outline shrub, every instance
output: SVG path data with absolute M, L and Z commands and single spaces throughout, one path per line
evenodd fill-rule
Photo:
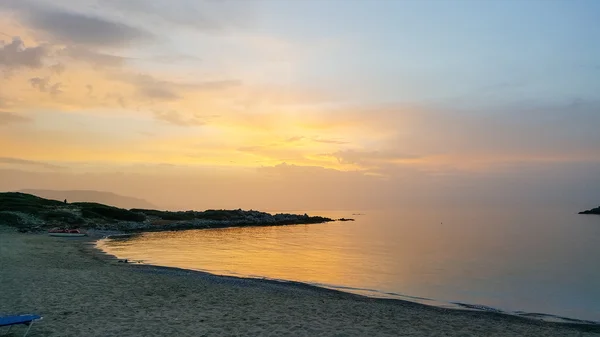
M 157 210 L 139 209 L 131 209 L 130 211 L 138 213 L 142 213 L 147 216 L 151 216 L 160 218 L 164 220 L 175 220 L 179 221 L 184 220 L 194 220 L 195 216 L 194 212 L 183 212 L 161 211 Z
M 46 213 L 41 217 L 47 221 L 58 222 L 62 222 L 68 224 L 79 224 L 84 222 L 82 218 L 76 214 L 65 210 L 54 210 Z
M 4 211 L 0 211 L 0 225 L 3 225 L 20 228 L 24 228 L 38 226 L 43 225 L 43 221 L 36 217 L 31 215 L 18 212 Z
M 71 205 L 75 205 L 81 208 L 82 215 L 85 217 L 96 218 L 100 217 L 112 220 L 127 221 L 140 222 L 145 220 L 146 216 L 141 213 L 136 213 L 128 210 L 96 203 L 78 202 Z
M 217 220 L 222 220 L 220 221 L 228 220 L 232 220 L 239 219 L 244 217 L 243 211 L 239 210 L 207 210 L 203 212 L 196 212 L 196 219 Z
M 39 214 L 43 210 L 47 208 L 64 204 L 60 201 L 41 198 L 33 195 L 15 192 L 9 192 L 7 193 L 0 193 L 0 211 L 6 211 L 19 212 L 29 214 Z

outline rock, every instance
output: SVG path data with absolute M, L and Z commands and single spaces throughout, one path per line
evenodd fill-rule
M 596 207 L 596 208 L 580 212 L 577 214 L 593 214 L 600 215 L 600 207 Z

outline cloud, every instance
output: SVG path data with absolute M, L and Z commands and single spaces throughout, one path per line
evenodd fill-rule
M 4 111 L 0 111 L 0 126 L 15 123 L 24 123 L 33 122 L 30 118 L 9 112 Z
M 104 96 L 104 101 L 107 103 L 117 103 L 120 107 L 124 109 L 128 107 L 128 102 L 123 95 L 115 93 L 109 93 Z M 87 94 L 88 98 L 93 92 L 94 88 L 90 85 L 86 85 Z
M 47 163 L 43 162 L 27 160 L 19 158 L 4 157 L 0 157 L 0 164 L 17 165 L 22 165 L 31 166 L 50 169 L 64 169 L 64 167 Z
M 348 144 L 349 142 L 338 140 L 332 139 L 314 138 L 313 137 L 312 141 L 320 143 L 331 144 L 336 144 L 340 145 L 344 144 Z
M 150 40 L 154 37 L 148 32 L 119 22 L 115 22 L 104 18 L 73 12 L 66 11 L 54 8 L 34 4 L 31 6 L 27 6 L 27 10 L 22 12 L 31 27 L 40 31 L 51 35 L 61 42 L 92 46 L 122 46 L 141 41 Z
M 36 78 L 31 78 L 29 81 L 32 86 L 33 87 L 40 90 L 42 92 L 46 92 L 49 85 L 49 78 L 44 78 L 34 77 Z
M 41 68 L 43 65 L 43 60 L 48 54 L 48 49 L 43 45 L 27 48 L 19 37 L 14 37 L 11 43 L 7 44 L 2 44 L 0 48 L 0 66 L 5 66 L 11 68 L 27 67 L 32 68 Z
M 379 164 L 387 164 L 402 160 L 419 158 L 417 156 L 404 154 L 393 151 L 378 151 L 356 150 L 343 150 L 330 154 L 334 157 L 342 164 L 356 164 L 360 165 Z
M 290 142 L 291 143 L 300 141 L 305 139 L 305 137 L 303 136 L 293 136 L 295 137 L 291 137 L 287 139 L 286 138 L 286 142 Z
M 88 96 L 92 96 L 93 94 L 94 89 L 92 85 L 90 84 L 88 84 L 85 86 L 87 90 L 87 94 Z
M 171 89 L 166 86 L 156 83 L 158 84 L 149 84 L 139 85 L 138 90 L 139 94 L 148 98 L 162 100 L 176 100 L 181 97 Z
M 166 2 L 159 0 L 129 0 L 125 1 L 117 0 L 104 0 L 103 4 L 106 4 L 126 15 L 144 16 L 150 19 L 154 22 L 158 19 L 162 23 L 169 25 L 175 25 L 195 29 L 204 32 L 220 32 L 234 26 L 239 26 L 250 17 L 251 9 L 253 5 L 251 1 L 234 2 L 230 1 L 172 1 Z
M 178 126 L 198 126 L 205 125 L 209 120 L 219 116 L 204 116 L 197 114 L 188 117 L 183 115 L 183 114 L 173 110 L 169 110 L 167 111 L 154 111 L 154 117 L 158 120 L 171 124 Z
M 116 77 L 122 81 L 134 85 L 139 96 L 155 100 L 164 101 L 174 101 L 182 98 L 181 94 L 191 91 L 209 91 L 226 89 L 231 87 L 240 85 L 240 82 L 235 80 L 228 80 L 208 81 L 196 83 L 180 83 L 164 80 L 160 80 L 148 74 L 139 74 L 135 75 L 124 73 Z
M 58 63 L 51 66 L 49 66 L 49 68 L 51 71 L 53 73 L 57 75 L 61 75 L 66 69 L 65 65 L 61 63 Z
M 58 52 L 59 55 L 63 55 L 75 60 L 86 62 L 96 66 L 111 67 L 117 67 L 122 65 L 129 58 L 107 54 L 95 51 L 88 48 L 83 47 L 79 46 L 70 46 L 63 49 Z
M 37 89 L 41 92 L 47 92 L 54 96 L 59 94 L 63 91 L 60 89 L 62 85 L 61 83 L 57 83 L 51 84 L 49 78 L 44 78 L 34 77 L 36 78 L 31 78 L 29 81 L 32 86 L 33 87 Z
M 159 80 L 149 75 L 137 74 L 139 75 L 123 74 L 120 79 L 135 86 L 139 96 L 146 98 L 169 101 L 176 100 L 180 98 L 179 94 L 176 93 L 177 87 L 175 84 L 167 81 Z
M 60 2 L 56 2 L 51 5 L 37 1 L 23 0 L 4 0 L 0 2 L 0 7 L 15 11 L 19 19 L 38 32 L 52 38 L 53 42 L 81 45 L 111 47 L 128 45 L 132 43 L 151 40 L 155 38 L 152 34 L 144 30 L 125 23 L 115 21 L 100 16 L 80 13 L 70 10 L 75 7 L 72 3 L 64 3 L 69 10 L 58 7 Z
M 207 81 L 199 83 L 191 84 L 187 86 L 192 89 L 204 91 L 216 90 L 225 89 L 232 87 L 241 86 L 242 82 L 238 80 L 217 80 L 215 81 Z
M 299 141 L 307 140 L 318 143 L 329 144 L 335 144 L 339 145 L 348 144 L 349 142 L 333 139 L 326 139 L 319 137 L 308 138 L 304 136 L 293 136 L 295 137 L 290 137 L 286 139 L 285 138 L 285 142 L 290 143 L 301 142 Z

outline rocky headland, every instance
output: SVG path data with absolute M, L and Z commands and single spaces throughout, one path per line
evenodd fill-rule
M 252 210 L 216 210 L 194 211 L 164 211 L 149 209 L 125 209 L 98 203 L 86 202 L 79 202 L 67 203 L 63 201 L 47 199 L 24 193 L 14 192 L 0 193 L 0 225 L 4 225 L 17 228 L 20 232 L 41 231 L 55 227 L 88 229 L 129 232 L 159 231 L 232 227 L 255 226 L 273 226 L 303 224 L 312 224 L 329 222 L 334 220 L 327 217 L 291 214 L 273 214 Z

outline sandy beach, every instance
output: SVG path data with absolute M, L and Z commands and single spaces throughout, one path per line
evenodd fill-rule
M 120 263 L 94 249 L 89 238 L 79 239 L 54 238 L 38 234 L 20 234 L 9 228 L 0 227 L 0 314 L 38 313 L 45 318 L 34 325 L 29 336 L 382 336 L 600 336 L 600 326 L 582 326 L 543 322 L 490 313 L 443 309 L 395 300 L 379 300 L 306 286 L 218 276 L 197 272 L 168 268 Z M 15 336 L 21 335 L 24 328 L 13 329 Z

